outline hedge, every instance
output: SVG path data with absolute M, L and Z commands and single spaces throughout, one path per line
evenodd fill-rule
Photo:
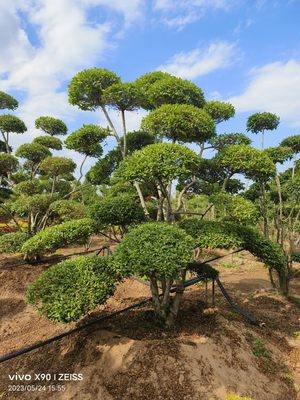
M 54 252 L 58 249 L 75 242 L 82 241 L 87 241 L 88 239 L 94 231 L 94 225 L 92 220 L 88 218 L 83 219 L 68 221 L 61 224 L 49 227 L 42 231 L 41 231 L 24 243 L 20 251 L 25 255 L 25 259 L 32 260 L 39 258 L 40 255 L 50 252 L 50 253 Z

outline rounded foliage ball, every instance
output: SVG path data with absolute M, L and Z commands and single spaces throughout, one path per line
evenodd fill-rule
M 118 226 L 126 226 L 128 225 L 142 222 L 145 218 L 143 210 L 141 206 L 134 195 L 123 193 L 116 196 L 109 196 L 101 198 L 93 204 L 90 208 L 90 216 L 95 223 L 98 229 L 102 229 L 104 227 L 117 225 Z
M 160 276 L 174 278 L 178 277 L 180 272 L 192 261 L 192 255 L 194 246 L 193 239 L 177 226 L 161 222 L 152 222 L 143 224 L 133 229 L 125 236 L 113 254 L 112 263 L 114 269 L 123 276 L 132 274 L 150 277 L 155 275 L 159 279 Z
M 71 322 L 77 320 L 92 310 L 99 304 L 104 304 L 108 297 L 114 293 L 115 285 L 115 277 L 109 267 L 108 257 L 92 256 L 83 256 L 75 259 L 64 261 L 50 268 L 41 274 L 30 286 L 26 294 L 27 302 L 36 306 L 41 314 L 46 316 L 51 320 L 61 322 Z

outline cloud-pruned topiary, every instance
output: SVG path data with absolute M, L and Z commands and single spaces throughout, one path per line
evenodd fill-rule
M 27 291 L 26 298 L 28 303 L 37 307 L 40 314 L 47 316 L 51 320 L 61 322 L 71 322 L 77 320 L 95 308 L 98 304 L 102 304 L 114 293 L 115 287 L 115 278 L 109 267 L 108 258 L 97 256 L 82 256 L 77 258 L 61 262 L 45 271 L 31 284 Z
M 42 231 L 41 231 L 24 243 L 21 250 L 27 260 L 34 260 L 39 258 L 42 254 L 55 252 L 58 249 L 75 242 L 82 241 L 87 241 L 88 239 L 94 231 L 94 225 L 92 220 L 88 218 L 83 218 L 83 219 L 68 221 L 61 224 L 49 227 Z
M 28 236 L 26 233 L 20 232 L 11 232 L 13 233 L 8 233 L 1 236 L 0 239 L 0 253 L 19 253 L 21 250 L 23 244 L 28 240 Z
M 188 234 L 194 238 L 196 247 L 203 249 L 208 248 L 241 248 L 247 250 L 254 255 L 260 260 L 269 268 L 274 268 L 279 272 L 285 268 L 286 266 L 284 253 L 279 245 L 271 241 L 261 234 L 252 228 L 241 226 L 231 223 L 201 220 L 192 218 L 182 221 L 180 225 Z
M 184 284 L 187 266 L 192 260 L 192 256 L 194 244 L 192 238 L 185 233 L 182 229 L 175 225 L 159 222 L 152 222 L 143 224 L 131 230 L 123 239 L 115 251 L 112 257 L 112 268 L 123 277 L 133 274 L 141 277 L 145 276 L 151 281 L 151 291 L 153 300 L 153 304 L 156 316 L 160 319 L 168 326 L 172 326 L 177 315 L 182 294 L 184 290 Z M 176 281 L 176 295 L 171 303 L 170 289 Z M 158 291 L 158 284 L 159 280 L 162 284 L 162 296 L 160 297 Z

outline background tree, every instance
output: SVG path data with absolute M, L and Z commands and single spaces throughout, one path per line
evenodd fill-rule
M 11 148 L 9 144 L 9 137 L 11 133 L 14 133 L 21 134 L 27 131 L 27 128 L 23 121 L 17 117 L 13 115 L 7 114 L 2 114 L 4 115 L 0 115 L 0 131 L 3 139 L 6 146 L 6 151 L 7 153 L 11 153 Z
M 80 166 L 80 175 L 78 179 L 80 181 L 83 175 L 83 171 L 82 169 L 85 162 L 88 157 L 100 158 L 103 153 L 103 149 L 101 143 L 109 134 L 108 130 L 103 128 L 96 125 L 88 124 L 89 125 L 84 125 L 76 131 L 69 135 L 65 141 L 66 147 L 70 149 L 74 150 L 82 154 L 84 154 L 84 158 Z
M 267 112 L 260 112 L 252 115 L 248 118 L 247 123 L 247 131 L 249 131 L 253 133 L 257 133 L 261 132 L 261 148 L 264 149 L 264 134 L 266 130 L 274 130 L 278 127 L 280 120 L 280 118 L 275 114 L 274 114 Z
M 1 110 L 6 109 L 14 111 L 15 110 L 18 108 L 18 102 L 15 98 L 8 94 L 2 91 L 0 91 L 0 108 Z

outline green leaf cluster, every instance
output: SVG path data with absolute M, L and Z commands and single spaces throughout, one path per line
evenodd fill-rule
M 103 153 L 103 149 L 100 143 L 109 135 L 108 129 L 103 128 L 97 125 L 89 124 L 84 124 L 81 128 L 70 134 L 65 141 L 66 147 L 73 150 L 91 157 L 100 157 Z
M 103 104 L 102 99 L 103 91 L 110 86 L 117 83 L 120 83 L 120 79 L 115 73 L 110 71 L 106 69 L 96 68 L 92 68 L 81 71 L 74 76 L 70 82 L 68 89 L 69 89 L 69 103 L 73 105 L 77 105 L 79 109 L 89 111 L 94 111 Z
M 89 213 L 95 224 L 99 230 L 105 227 L 112 226 L 122 226 L 122 227 L 142 222 L 145 218 L 143 210 L 141 206 L 138 202 L 135 196 L 126 193 L 122 193 L 114 197 L 107 196 L 100 198 L 93 204 L 90 207 Z
M 1 110 L 6 109 L 12 110 L 12 111 L 18 108 L 18 102 L 15 98 L 8 94 L 2 91 L 0 91 L 0 108 Z
M 193 173 L 199 164 L 199 158 L 195 152 L 179 144 L 161 143 L 158 143 L 144 147 L 140 150 L 133 153 L 133 154 L 122 161 L 116 174 L 128 181 L 142 181 L 147 182 L 168 181 L 179 177 L 179 176 Z
M 144 117 L 141 125 L 143 129 L 154 135 L 156 135 L 162 138 L 164 137 L 173 141 L 188 142 L 194 142 L 201 143 L 207 140 L 215 134 L 215 125 L 213 120 L 208 113 L 201 109 L 192 105 L 182 104 L 165 104 L 151 112 L 148 116 Z
M 251 228 L 237 225 L 237 224 L 213 221 L 209 221 L 194 219 L 186 219 L 180 223 L 180 226 L 191 236 L 195 239 L 196 246 L 203 249 L 206 248 L 242 248 L 249 251 L 265 264 L 269 268 L 273 268 L 279 271 L 286 268 L 285 256 L 282 249 L 278 244 L 271 241 L 255 230 Z
M 33 141 L 33 143 L 37 143 L 46 147 L 47 148 L 55 150 L 62 150 L 62 142 L 60 139 L 53 136 L 37 136 Z
M 14 115 L 6 114 L 2 114 L 4 115 L 0 115 L 0 131 L 7 133 L 13 132 L 14 133 L 21 134 L 28 130 L 24 122 L 20 119 Z
M 157 278 L 162 277 L 176 279 L 181 271 L 186 268 L 188 263 L 192 261 L 192 256 L 194 244 L 192 238 L 185 233 L 182 229 L 177 226 L 159 222 L 152 222 L 143 224 L 133 229 L 128 233 L 125 236 L 113 254 L 112 259 L 112 265 L 115 270 L 123 276 L 127 276 L 133 274 L 140 276 L 153 277 Z
M 225 167 L 232 173 L 243 173 L 247 177 L 251 179 L 267 179 L 275 174 L 275 165 L 265 152 L 256 149 L 246 145 L 231 145 L 226 148 L 222 151 L 216 156 L 216 160 L 221 167 Z
M 31 284 L 27 291 L 26 296 L 27 302 L 37 307 L 39 313 L 46 316 L 51 320 L 61 322 L 71 322 L 77 320 L 92 310 L 98 305 L 106 302 L 107 298 L 113 294 L 115 289 L 115 279 L 109 268 L 108 257 L 92 256 L 84 256 L 62 262 L 45 271 Z
M 40 129 L 51 136 L 60 135 L 66 135 L 67 133 L 67 127 L 65 123 L 61 120 L 53 117 L 45 116 L 41 116 L 35 120 L 35 128 Z
M 12 233 L 8 233 L 1 236 L 0 237 L 0 253 L 19 253 L 21 250 L 23 244 L 28 240 L 28 236 L 26 233 L 18 232 L 14 232 Z
M 88 239 L 94 231 L 94 225 L 92 220 L 88 218 L 83 219 L 68 221 L 61 224 L 49 227 L 42 231 L 41 231 L 24 243 L 21 250 L 27 259 L 34 259 L 43 254 L 50 252 L 54 252 L 58 249 L 75 242 L 82 241 L 87 241 Z
M 203 109 L 210 115 L 215 122 L 217 124 L 218 124 L 231 118 L 235 115 L 235 110 L 234 106 L 230 103 L 226 102 L 214 101 L 209 101 L 204 104 L 204 105 Z

